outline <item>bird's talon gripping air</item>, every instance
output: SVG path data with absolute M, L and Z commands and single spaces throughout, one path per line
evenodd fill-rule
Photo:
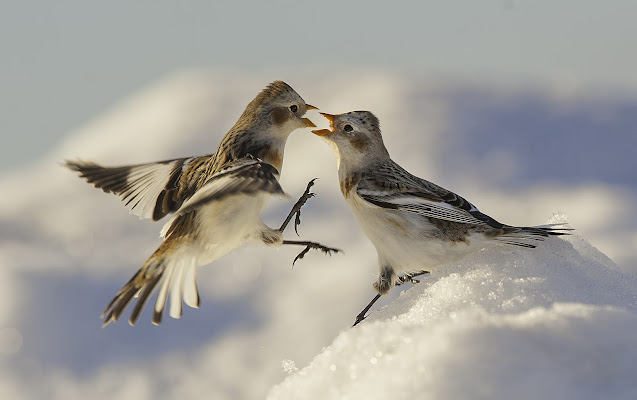
M 452 192 L 409 173 L 392 160 L 383 142 L 378 119 L 369 111 L 356 111 L 338 115 L 321 113 L 330 123 L 330 129 L 312 130 L 315 134 L 326 140 L 334 152 L 337 160 L 340 188 L 345 199 L 361 227 L 377 250 L 380 275 L 374 286 L 378 293 L 356 318 L 355 325 L 365 319 L 365 314 L 377 300 L 394 286 L 407 282 L 418 283 L 412 278 L 428 272 L 422 269 L 433 270 L 489 245 L 502 243 L 530 248 L 534 248 L 537 242 L 550 236 L 567 234 L 568 229 L 562 229 L 551 226 L 517 227 L 503 224 L 481 212 L 468 201 Z
M 272 194 L 284 195 L 278 180 L 287 138 L 295 129 L 317 127 L 303 114 L 317 107 L 309 105 L 288 85 L 278 80 L 265 88 L 250 102 L 238 120 L 222 140 L 214 154 L 120 167 L 103 167 L 90 162 L 67 161 L 66 165 L 96 187 L 119 196 L 133 214 L 156 221 L 173 214 L 162 230 L 163 242 L 108 305 L 102 315 L 104 326 L 116 321 L 134 298 L 138 300 L 128 320 L 131 325 L 135 324 L 146 303 L 153 293 L 157 292 L 152 320 L 156 324 L 160 324 L 168 296 L 170 299 L 170 316 L 180 318 L 182 311 L 182 300 L 194 309 L 200 305 L 196 281 L 196 267 L 212 262 L 246 242 L 259 242 L 273 246 L 290 244 L 306 246 L 311 243 L 311 248 L 328 248 L 318 243 L 286 241 L 281 238 L 287 221 L 280 229 L 269 228 L 261 221 L 260 214 Z M 300 205 L 294 207 L 286 221 L 297 215 L 297 226 L 300 208 L 310 196 L 305 193 Z

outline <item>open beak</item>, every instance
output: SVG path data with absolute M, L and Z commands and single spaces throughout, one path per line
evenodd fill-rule
M 324 116 L 329 121 L 331 126 L 333 126 L 333 122 L 334 122 L 335 115 L 330 114 L 321 112 L 320 114 Z
M 312 130 L 313 133 L 319 136 L 323 136 L 334 133 L 333 128 L 334 130 L 333 124 L 335 116 L 331 114 L 323 113 L 319 113 L 322 115 L 330 122 L 330 125 L 331 129 Z
M 301 118 L 301 119 L 305 125 L 305 127 L 311 128 L 315 128 L 316 126 L 312 121 L 307 118 Z M 318 108 L 312 105 L 308 104 L 306 104 L 306 107 L 308 111 L 311 110 L 318 110 Z
M 311 128 L 315 128 L 316 126 L 312 121 L 307 118 L 301 118 L 301 119 L 305 125 L 305 127 Z

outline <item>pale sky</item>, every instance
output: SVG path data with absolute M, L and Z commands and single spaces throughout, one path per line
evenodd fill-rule
M 637 93 L 637 23 L 637 2 L 624 0 L 608 1 L 518 1 L 504 0 L 482 1 L 287 1 L 123 1 L 95 2 L 76 0 L 45 2 L 0 0 L 0 48 L 3 54 L 0 72 L 0 130 L 3 144 L 0 148 L 0 171 L 6 171 L 29 162 L 43 154 L 63 137 L 129 95 L 167 75 L 188 68 L 253 71 L 264 70 L 287 72 L 311 67 L 314 71 L 374 67 L 392 71 L 442 74 L 451 79 L 486 79 L 524 85 L 539 81 L 568 81 L 572 84 L 599 89 L 609 92 Z

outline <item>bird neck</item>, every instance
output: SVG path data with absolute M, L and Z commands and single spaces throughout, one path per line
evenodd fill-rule
M 224 139 L 217 150 L 217 156 L 219 167 L 229 162 L 249 156 L 249 155 L 262 160 L 272 165 L 280 171 L 282 166 L 284 150 L 287 137 L 281 137 L 281 135 L 271 134 L 268 132 L 254 132 L 248 131 L 240 134 L 230 135 Z
M 364 173 L 367 171 L 378 169 L 378 167 L 388 160 L 391 160 L 386 150 L 384 153 L 368 154 L 359 153 L 347 154 L 339 154 L 337 159 L 339 178 L 343 179 L 349 176 Z
M 284 149 L 272 146 L 274 147 L 264 148 L 260 155 L 255 155 L 255 157 L 259 158 L 275 167 L 279 172 L 281 172 L 283 161 Z
M 280 173 L 282 166 L 285 146 L 289 135 L 281 135 L 280 132 L 274 132 L 264 135 L 255 135 L 257 137 L 247 142 L 246 147 L 246 153 L 250 154 L 274 166 Z

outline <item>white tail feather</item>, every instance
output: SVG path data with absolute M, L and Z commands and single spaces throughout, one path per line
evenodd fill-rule
M 165 268 L 162 276 L 160 284 L 160 288 L 157 296 L 155 304 L 155 308 L 154 308 L 157 313 L 161 313 L 164 309 L 169 288 L 172 277 L 173 272 L 173 268 L 169 266 Z
M 199 298 L 196 283 L 196 266 L 193 262 L 192 264 L 187 266 L 186 268 L 184 280 L 184 297 L 185 303 L 189 306 L 193 308 L 199 308 Z
M 170 316 L 176 319 L 180 318 L 182 314 L 182 292 L 185 266 L 181 263 L 173 267 L 175 271 L 171 284 L 170 291 Z
M 191 257 L 182 258 L 173 256 L 162 259 L 163 271 L 161 279 L 158 284 L 159 288 L 154 308 L 155 312 L 160 314 L 164 311 L 169 295 L 170 299 L 169 315 L 173 318 L 178 319 L 182 316 L 183 309 L 182 304 L 184 301 L 189 307 L 198 308 L 199 304 L 199 298 L 196 283 L 196 265 L 195 258 Z M 180 257 L 185 257 L 182 253 Z

